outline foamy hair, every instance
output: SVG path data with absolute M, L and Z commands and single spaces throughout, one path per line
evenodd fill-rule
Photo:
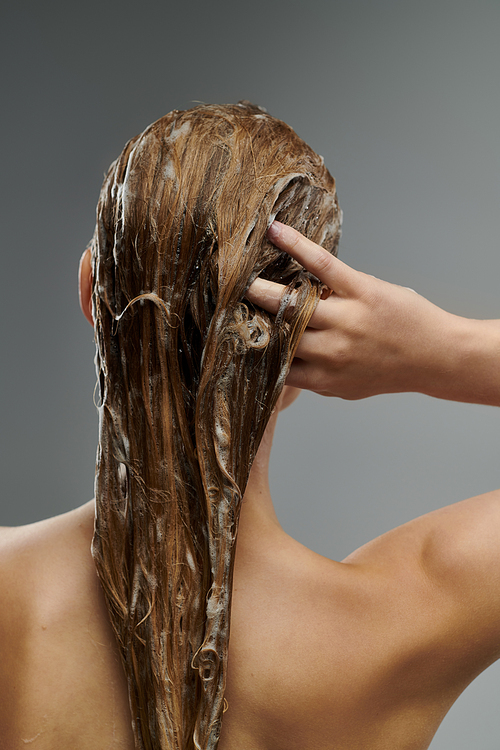
M 241 501 L 255 454 L 282 387 L 297 345 L 321 294 L 321 284 L 265 238 L 267 228 L 275 216 L 335 253 L 341 231 L 334 181 L 319 158 L 288 126 L 248 103 L 224 106 L 203 106 L 163 117 L 130 142 L 108 172 L 100 196 L 92 248 L 96 365 L 100 389 L 99 436 L 96 470 L 96 524 L 92 551 L 127 675 L 136 747 L 146 750 L 213 750 L 218 744 L 223 710 L 235 545 Z M 248 286 L 258 274 L 287 285 L 277 316 L 272 316 L 243 299 Z M 298 295 L 289 307 L 292 291 Z

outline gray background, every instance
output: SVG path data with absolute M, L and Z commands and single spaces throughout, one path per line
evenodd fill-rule
M 94 209 L 103 173 L 128 138 L 170 109 L 190 107 L 193 102 L 253 100 L 290 124 L 325 160 L 336 179 L 345 222 L 340 256 L 354 267 L 415 289 L 450 311 L 477 318 L 499 317 L 500 77 L 500 4 L 497 0 L 396 2 L 351 0 L 183 2 L 29 2 L 3 12 L 1 46 L 2 61 L 1 278 L 1 524 L 27 523 L 75 507 L 92 497 L 96 417 L 92 402 L 94 382 L 92 331 L 79 312 L 76 293 L 77 260 L 93 230 Z M 497 409 L 433 401 L 417 395 L 386 396 L 352 404 L 305 394 L 280 418 L 271 479 L 279 515 L 288 532 L 317 551 L 337 559 L 374 536 L 423 512 L 500 486 L 498 457 L 500 422 Z M 500 670 L 494 667 L 481 677 L 458 702 L 433 741 L 432 748 L 498 750 L 500 742 Z

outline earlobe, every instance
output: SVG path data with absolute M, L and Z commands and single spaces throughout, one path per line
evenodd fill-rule
M 81 256 L 79 268 L 79 293 L 80 305 L 83 313 L 93 327 L 94 323 L 92 313 L 92 304 L 91 300 L 92 288 L 91 249 L 87 248 Z

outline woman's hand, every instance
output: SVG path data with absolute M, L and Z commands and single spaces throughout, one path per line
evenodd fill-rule
M 320 301 L 300 342 L 286 382 L 290 385 L 311 390 L 321 394 L 349 399 L 358 399 L 382 393 L 416 391 L 443 398 L 484 403 L 500 403 L 500 326 L 498 321 L 473 321 L 447 313 L 411 290 L 378 279 L 352 269 L 290 227 L 274 222 L 268 232 L 268 238 L 278 247 L 287 252 L 331 289 L 332 293 L 328 298 Z M 248 291 L 247 299 L 276 314 L 283 286 L 257 278 Z

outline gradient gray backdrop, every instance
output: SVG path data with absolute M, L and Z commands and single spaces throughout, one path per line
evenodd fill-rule
M 104 171 L 128 139 L 170 109 L 190 107 L 193 102 L 233 102 L 247 97 L 290 124 L 321 155 L 336 178 L 345 221 L 340 257 L 362 270 L 415 289 L 450 311 L 477 318 L 499 317 L 500 79 L 500 2 L 351 0 L 180 2 L 142 1 L 35 2 L 30 0 L 3 11 L 1 50 L 2 57 L 1 282 L 1 524 L 23 524 L 68 510 L 92 498 L 97 421 L 92 401 L 94 383 L 92 331 L 79 312 L 76 293 L 77 262 L 93 230 L 94 209 Z M 369 539 L 419 514 L 499 486 L 500 413 L 498 409 L 434 401 L 417 395 L 389 396 L 353 403 L 305 395 L 281 418 L 274 450 L 273 489 L 281 522 L 291 534 L 320 553 L 339 559 Z M 497 750 L 500 745 L 500 669 L 493 667 L 477 681 L 457 703 L 432 744 L 433 750 Z

